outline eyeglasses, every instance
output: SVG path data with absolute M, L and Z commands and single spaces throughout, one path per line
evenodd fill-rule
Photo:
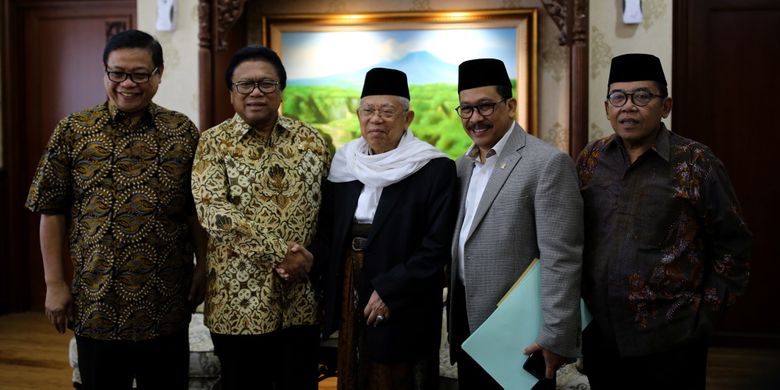
M 633 104 L 640 107 L 646 106 L 656 97 L 663 97 L 663 95 L 655 94 L 647 90 L 641 89 L 631 92 L 627 92 L 620 90 L 613 91 L 607 95 L 607 100 L 609 104 L 615 107 L 620 107 L 624 106 L 630 96 Z
M 478 111 L 481 116 L 486 117 L 491 115 L 494 111 L 497 104 L 504 102 L 509 99 L 506 98 L 496 102 L 485 102 L 474 105 L 462 105 L 455 108 L 455 110 L 462 119 L 469 119 L 473 114 L 475 110 Z
M 370 119 L 376 112 L 379 117 L 385 120 L 389 120 L 394 118 L 398 113 L 397 111 L 389 107 L 383 107 L 385 106 L 377 108 L 369 107 L 362 107 L 358 108 L 357 112 L 360 119 Z M 408 110 L 404 110 L 401 112 L 405 112 Z
M 159 68 L 155 68 L 151 73 L 133 72 L 134 73 L 119 71 L 112 71 L 107 68 L 105 70 L 109 80 L 115 83 L 120 83 L 124 81 L 129 77 L 134 83 L 139 84 L 145 83 L 149 81 L 153 75 L 157 74 Z
M 239 81 L 234 83 L 233 84 L 235 88 L 236 92 L 243 94 L 248 94 L 252 93 L 255 88 L 259 89 L 262 92 L 268 94 L 275 92 L 278 88 L 279 82 L 274 80 L 266 80 L 268 79 L 256 81 L 250 80 Z

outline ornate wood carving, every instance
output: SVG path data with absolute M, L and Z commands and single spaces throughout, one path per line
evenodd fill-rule
M 219 58 L 228 48 L 228 34 L 235 24 L 241 17 L 244 11 L 246 0 L 198 0 L 199 29 L 199 97 L 199 127 L 204 130 L 214 125 L 215 107 L 214 97 L 216 74 Z
M 588 36 L 588 27 L 589 21 L 588 16 L 589 8 L 589 4 L 588 0 L 576 0 L 572 2 L 574 5 L 571 14 L 573 25 L 571 29 L 572 44 L 583 43 L 587 44 Z
M 559 37 L 559 44 L 563 46 L 568 44 L 567 27 L 567 15 L 566 0 L 541 0 L 542 3 L 561 33 Z
M 212 48 L 211 21 L 211 0 L 199 0 L 198 8 L 199 28 L 199 47 L 204 48 Z
M 571 75 L 570 98 L 570 136 L 569 149 L 571 157 L 576 157 L 587 144 L 588 140 L 588 116 L 589 74 L 588 70 L 589 64 L 589 51 L 588 40 L 589 22 L 588 18 L 589 6 L 588 0 L 568 0 L 568 20 L 567 25 L 569 29 L 567 34 L 570 38 L 569 46 L 571 47 Z
M 223 51 L 227 49 L 228 44 L 226 38 L 228 32 L 240 17 L 243 12 L 245 0 L 216 0 L 217 24 L 216 28 L 217 32 L 217 40 L 216 51 Z
M 588 142 L 588 22 L 589 0 L 541 0 L 544 6 L 561 32 L 558 43 L 570 47 L 570 69 L 571 73 L 570 94 L 569 153 L 575 158 Z
M 561 33 L 559 40 L 559 44 L 571 46 L 576 41 L 586 42 L 588 35 L 588 15 L 589 5 L 588 0 L 542 0 L 541 2 Z

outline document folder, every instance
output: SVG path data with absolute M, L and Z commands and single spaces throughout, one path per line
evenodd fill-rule
M 542 324 L 542 318 L 540 300 L 540 268 L 539 260 L 535 259 L 500 301 L 497 308 L 471 336 L 462 344 L 462 348 L 492 376 L 504 389 L 530 389 L 537 382 L 536 378 L 522 368 L 527 356 L 523 354 L 523 349 L 535 342 Z M 582 329 L 590 320 L 590 316 L 581 300 Z

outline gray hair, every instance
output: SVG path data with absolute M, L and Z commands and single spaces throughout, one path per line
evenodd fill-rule
M 408 111 L 410 108 L 410 99 L 404 97 L 398 96 L 392 96 L 396 98 L 397 98 L 400 105 L 401 105 L 403 109 Z M 361 98 L 360 102 L 361 106 L 366 98 L 367 97 L 362 97 L 364 98 Z

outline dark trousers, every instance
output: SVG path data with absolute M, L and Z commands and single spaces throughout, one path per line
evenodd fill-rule
M 708 348 L 707 338 L 703 337 L 693 339 L 670 350 L 643 356 L 620 357 L 614 337 L 605 337 L 597 328 L 590 326 L 583 333 L 583 361 L 585 372 L 593 390 L 606 389 L 683 389 L 690 390 L 705 389 L 706 379 L 706 368 Z
M 452 327 L 450 335 L 450 340 L 452 344 L 455 360 L 457 361 L 458 385 L 458 390 L 467 390 L 476 389 L 480 390 L 503 389 L 489 374 L 460 347 L 463 342 L 470 336 L 471 332 L 469 328 L 466 305 L 465 288 L 459 278 L 453 287 L 453 300 L 456 304 L 453 307 L 452 320 Z M 518 364 L 518 370 L 523 369 Z
M 188 389 L 189 355 L 188 331 L 186 329 L 176 334 L 143 341 L 118 341 L 98 340 L 76 335 L 79 369 L 81 377 L 82 389 L 89 390 L 118 390 L 131 389 L 134 377 L 139 390 L 156 389 Z
M 239 389 L 302 390 L 310 389 L 316 390 L 318 385 L 319 328 L 315 326 L 296 326 L 260 335 L 235 335 L 211 334 L 215 349 L 215 353 L 220 360 L 221 368 L 220 382 L 223 390 Z

